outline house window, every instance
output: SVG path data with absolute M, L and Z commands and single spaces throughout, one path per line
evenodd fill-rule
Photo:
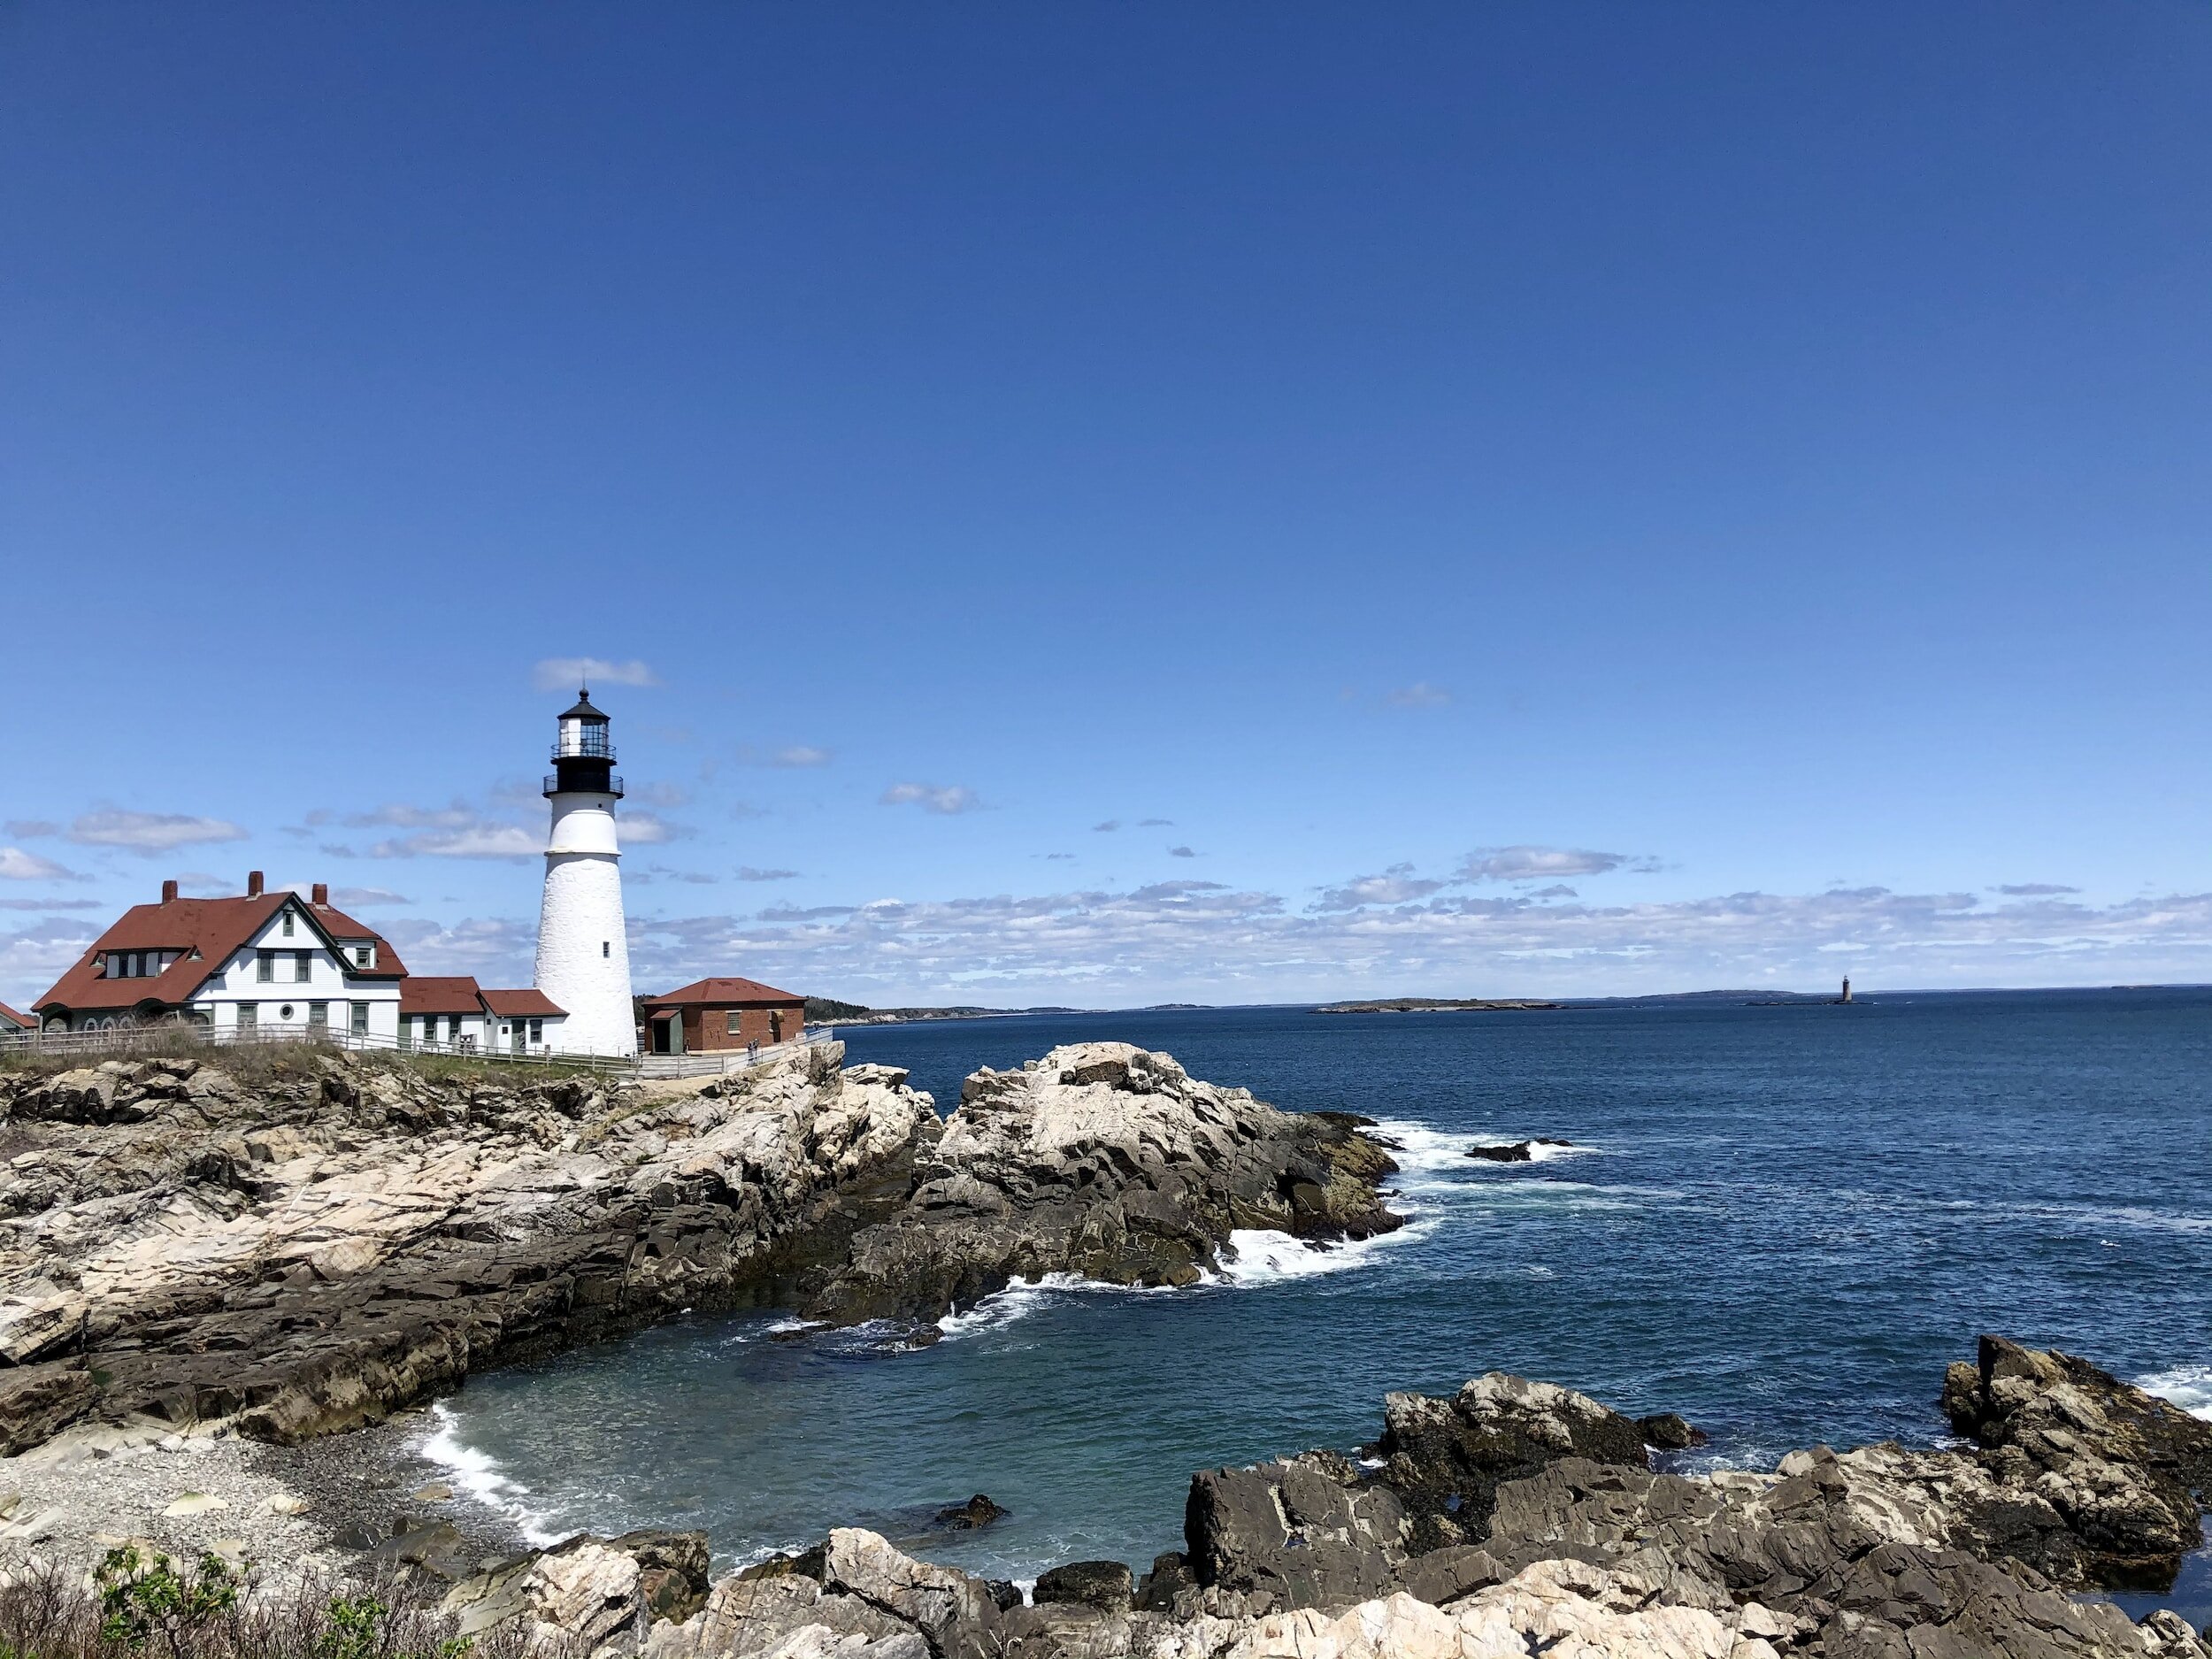
M 729 1010 L 726 1014 L 726 1034 L 738 1035 L 741 1034 L 741 1013 L 738 1010 Z
M 326 1002 L 310 1002 L 308 1015 L 308 1023 L 311 1028 L 327 1030 L 329 1005 Z
M 542 1040 L 542 1018 L 534 1018 L 529 1020 L 529 1041 L 533 1043 L 541 1043 Z
M 295 916 L 291 910 L 288 909 L 282 913 L 281 923 L 281 935 L 288 938 L 294 936 L 295 927 Z
M 257 1029 L 257 1004 L 250 1002 L 242 1002 L 237 1004 L 236 1019 L 236 1028 L 240 1033 L 252 1033 Z
M 274 979 L 274 968 L 276 953 L 273 949 L 263 949 L 256 951 L 257 981 L 263 983 L 273 983 Z
M 357 1037 L 365 1037 L 369 1031 L 369 1004 L 364 1002 L 356 1002 L 351 1004 L 350 1016 L 350 1028 L 352 1034 Z
M 311 981 L 313 952 L 306 950 L 294 952 L 294 982 L 304 983 Z

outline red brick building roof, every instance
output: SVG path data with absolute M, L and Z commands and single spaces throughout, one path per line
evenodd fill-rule
M 286 889 L 253 896 L 212 899 L 176 898 L 133 907 L 124 913 L 33 1007 L 35 1011 L 57 1006 L 74 1010 L 134 1009 L 150 1002 L 169 1005 L 186 1003 L 287 905 L 295 907 L 323 944 L 335 951 L 344 943 L 373 943 L 376 966 L 345 969 L 349 977 L 379 979 L 403 979 L 407 971 L 389 943 L 373 929 L 327 905 L 317 905 Z M 109 979 L 98 972 L 103 956 L 111 951 L 176 951 L 179 959 L 156 977 Z
M 706 978 L 664 995 L 642 999 L 647 1008 L 697 1005 L 721 1007 L 764 1004 L 803 1005 L 804 997 L 741 977 Z

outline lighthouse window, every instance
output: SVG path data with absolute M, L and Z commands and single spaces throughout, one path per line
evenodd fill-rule
M 611 941 L 603 941 L 603 958 L 611 957 Z

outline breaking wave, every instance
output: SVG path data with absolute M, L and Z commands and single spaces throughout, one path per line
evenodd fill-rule
M 2193 1365 L 2176 1368 L 2138 1379 L 2137 1386 L 2164 1398 L 2199 1418 L 2212 1420 L 2212 1365 Z
M 444 1402 L 434 1402 L 430 1409 L 434 1427 L 416 1449 L 419 1455 L 445 1471 L 450 1484 L 479 1503 L 514 1523 L 526 1542 L 541 1548 L 558 1541 L 566 1534 L 549 1529 L 550 1513 L 532 1504 L 530 1489 L 504 1474 L 494 1458 L 460 1440 L 458 1421 Z

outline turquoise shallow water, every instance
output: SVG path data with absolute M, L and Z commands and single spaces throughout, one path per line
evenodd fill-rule
M 1171 1052 L 1197 1076 L 1246 1086 L 1286 1109 L 1363 1111 L 1407 1144 L 1399 1190 L 1414 1225 L 1384 1243 L 1328 1256 L 1275 1252 L 1233 1282 L 1182 1293 L 1018 1290 L 963 1317 L 939 1347 L 887 1356 L 839 1335 L 772 1341 L 767 1317 L 684 1319 L 628 1340 L 473 1379 L 444 1406 L 436 1448 L 482 1493 L 546 1532 L 675 1522 L 706 1526 L 726 1561 L 807 1541 L 848 1522 L 911 1535 L 928 1509 L 984 1491 L 1014 1513 L 981 1534 L 925 1543 L 920 1554 L 1017 1578 L 1075 1556 L 1149 1557 L 1179 1545 L 1183 1495 L 1191 1470 L 1372 1437 L 1386 1389 L 1448 1390 L 1479 1371 L 1503 1368 L 1574 1386 L 1632 1412 L 1678 1409 L 1713 1434 L 1709 1460 L 1765 1468 L 1793 1445 L 1940 1438 L 1939 1378 L 1985 1328 L 2070 1349 L 2212 1412 L 2212 991 L 1932 995 L 1875 999 L 1849 1008 L 1630 1005 L 1555 1013 L 1327 1016 L 1282 1009 L 1034 1017 L 847 1032 L 850 1058 L 901 1064 L 949 1110 L 967 1071 L 1033 1058 L 1056 1043 L 1113 1036 Z M 1570 1138 L 1577 1151 L 1528 1166 L 1468 1161 L 1468 1143 L 1534 1135 Z M 2212 1619 L 2201 1559 L 2171 1600 Z

